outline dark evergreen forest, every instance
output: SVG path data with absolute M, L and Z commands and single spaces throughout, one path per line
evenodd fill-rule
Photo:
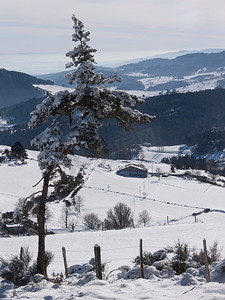
M 215 144 L 218 149 L 224 148 L 225 101 L 225 89 L 216 89 L 214 90 L 208 90 L 200 92 L 179 93 L 175 93 L 148 98 L 145 101 L 138 109 L 143 112 L 156 116 L 156 120 L 149 124 L 143 125 L 133 126 L 131 130 L 125 131 L 120 129 L 115 120 L 106 120 L 101 132 L 106 142 L 108 149 L 108 157 L 125 158 L 131 155 L 131 150 L 137 148 L 137 144 L 149 143 L 156 146 L 182 144 L 184 143 L 193 145 L 200 141 L 202 141 L 196 149 L 196 151 L 203 151 L 200 149 L 215 149 Z M 36 105 L 41 102 L 44 98 L 34 98 L 29 101 L 14 105 L 8 108 L 0 109 L 0 116 L 8 118 L 11 123 L 16 124 L 13 129 L 5 131 L 0 131 L 0 144 L 11 145 L 17 141 L 21 141 L 26 148 L 30 148 L 30 140 L 41 131 L 47 123 L 42 125 L 43 127 L 34 130 L 30 130 L 26 127 L 30 119 L 30 112 L 35 109 Z

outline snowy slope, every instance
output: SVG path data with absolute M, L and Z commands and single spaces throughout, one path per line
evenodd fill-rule
M 75 155 L 72 169 L 68 173 L 76 175 L 81 166 L 84 166 L 85 174 L 85 186 L 78 192 L 84 201 L 80 217 L 75 213 L 69 217 L 82 220 L 82 215 L 88 212 L 96 212 L 102 220 L 106 217 L 107 210 L 119 202 L 123 202 L 130 206 L 134 212 L 134 221 L 136 228 L 117 231 L 91 231 L 85 229 L 81 221 L 77 225 L 74 233 L 65 230 L 64 226 L 60 220 L 61 216 L 61 203 L 50 203 L 49 207 L 53 215 L 52 219 L 48 223 L 48 229 L 53 229 L 57 234 L 46 236 L 46 248 L 54 253 L 55 257 L 48 271 L 50 277 L 53 272 L 64 272 L 61 251 L 62 246 L 66 247 L 69 265 L 87 263 L 93 255 L 93 246 L 98 243 L 102 249 L 102 261 L 107 262 L 106 274 L 116 268 L 126 264 L 132 266 L 132 260 L 138 255 L 139 238 L 143 239 L 144 250 L 153 252 L 169 245 L 173 245 L 179 238 L 189 243 L 191 247 L 202 249 L 202 241 L 205 237 L 209 246 L 217 239 L 220 248 L 225 246 L 225 239 L 223 226 L 225 219 L 225 208 L 224 204 L 225 188 L 220 187 L 172 176 L 159 178 L 155 176 L 143 179 L 139 178 L 128 178 L 117 175 L 115 171 L 124 166 L 129 162 L 98 159 L 90 159 Z M 169 279 L 160 279 L 153 276 L 151 280 L 138 279 L 134 280 L 117 280 L 112 276 L 109 280 L 103 281 L 94 280 L 82 286 L 75 285 L 73 276 L 67 280 L 72 283 L 53 288 L 53 284 L 44 282 L 38 286 L 32 284 L 15 290 L 17 299 L 77 299 L 81 297 L 85 299 L 200 299 L 224 299 L 225 289 L 224 285 L 213 283 L 207 284 L 199 282 L 193 286 L 182 286 L 180 282 L 182 275 Z M 40 180 L 41 176 L 36 159 L 37 153 L 33 151 L 28 151 L 27 165 L 0 164 L 1 189 L 0 194 L 0 211 L 12 210 L 18 198 L 28 196 L 37 191 L 41 190 L 41 183 L 34 188 L 32 186 Z M 0 245 L 1 257 L 6 257 L 10 254 L 18 253 L 21 246 L 28 246 L 35 259 L 37 252 L 37 236 L 21 237 L 0 238 Z M 165 172 L 169 172 L 169 166 L 160 163 L 159 157 L 156 152 L 162 156 L 171 155 L 178 152 L 178 146 L 161 149 L 153 149 L 146 152 L 146 161 L 142 162 L 150 173 L 158 168 Z M 151 217 L 149 227 L 138 226 L 138 215 L 143 209 L 147 209 Z M 4 283 L 0 283 L 0 298 L 12 297 L 13 291 L 9 285 L 6 290 Z M 212 212 L 199 214 L 197 224 L 191 213 L 201 212 L 206 208 L 210 208 Z M 171 225 L 165 225 L 168 215 Z M 136 164 L 141 161 L 132 161 Z M 0 150 L 5 148 L 1 145 Z M 222 253 L 225 258 L 224 249 Z
M 150 74 L 143 74 L 139 72 L 135 73 L 133 72 L 125 74 L 129 77 L 134 77 L 143 84 L 143 89 L 137 90 L 130 90 L 130 88 L 126 89 L 127 93 L 134 94 L 140 97 L 150 97 L 168 93 L 168 91 L 174 91 L 173 85 L 175 88 L 176 92 L 180 93 L 195 92 L 202 91 L 210 89 L 214 89 L 217 87 L 224 87 L 224 83 L 225 73 L 222 68 L 212 72 L 207 72 L 204 70 L 199 70 L 198 72 L 179 78 L 171 76 L 154 76 Z M 34 86 L 41 89 L 50 91 L 54 93 L 63 90 L 67 89 L 71 91 L 74 89 L 56 85 L 40 85 L 35 84 Z

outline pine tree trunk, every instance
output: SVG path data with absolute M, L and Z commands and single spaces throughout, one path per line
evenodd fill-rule
M 50 178 L 55 166 L 52 164 L 50 167 L 48 172 L 44 175 L 44 179 L 42 191 L 42 196 L 40 200 L 38 216 L 38 248 L 37 267 L 37 272 L 44 275 L 46 279 L 47 277 L 47 268 L 45 258 L 45 219 L 46 203 Z M 68 154 L 72 147 L 72 145 L 70 145 L 64 153 L 64 156 Z
M 37 269 L 38 273 L 43 274 L 46 279 L 47 275 L 47 268 L 45 260 L 45 218 L 46 202 L 48 191 L 49 182 L 51 173 L 50 170 L 44 177 L 44 181 L 42 191 L 42 196 L 40 200 L 39 208 L 38 221 L 38 250 L 37 265 Z

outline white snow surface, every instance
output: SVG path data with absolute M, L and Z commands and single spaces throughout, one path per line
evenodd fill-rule
M 73 92 L 74 90 L 75 89 L 71 88 L 55 85 L 49 85 L 37 84 L 33 84 L 34 87 L 50 92 L 53 94 L 56 94 L 58 92 L 68 90 L 69 92 Z
M 150 176 L 144 179 L 140 178 L 123 177 L 116 174 L 117 170 L 127 165 L 130 161 L 118 161 L 99 159 L 92 159 L 74 155 L 72 168 L 66 172 L 73 175 L 77 174 L 81 166 L 84 166 L 85 176 L 85 186 L 78 192 L 85 202 L 80 214 L 73 210 L 69 217 L 78 221 L 74 233 L 66 229 L 62 221 L 62 202 L 48 204 L 53 217 L 47 222 L 48 230 L 53 230 L 55 234 L 46 236 L 46 249 L 54 253 L 54 260 L 47 270 L 50 278 L 53 272 L 57 273 L 64 272 L 62 254 L 62 247 L 66 247 L 68 266 L 87 263 L 94 255 L 94 245 L 98 244 L 101 248 L 102 261 L 106 263 L 106 276 L 113 270 L 124 265 L 133 266 L 132 260 L 139 254 L 139 241 L 142 237 L 144 251 L 154 252 L 169 245 L 174 245 L 179 239 L 186 242 L 191 246 L 198 250 L 202 249 L 202 242 L 205 237 L 208 245 L 212 245 L 214 241 L 218 241 L 219 248 L 223 248 L 222 259 L 225 255 L 225 237 L 224 233 L 225 215 L 224 199 L 225 195 L 225 188 L 175 176 L 163 177 Z M 170 278 L 160 278 L 152 274 L 149 279 L 117 279 L 116 272 L 112 272 L 109 276 L 101 281 L 90 276 L 92 280 L 82 277 L 82 281 L 71 275 L 60 285 L 42 280 L 39 284 L 31 283 L 23 287 L 16 287 L 4 280 L 0 281 L 0 299 L 90 299 L 207 299 L 225 299 L 225 288 L 220 271 L 223 267 L 219 264 L 212 273 L 215 282 L 206 283 L 204 278 L 197 278 L 188 273 Z M 41 190 L 42 182 L 33 187 L 42 177 L 37 161 L 37 151 L 27 151 L 29 157 L 25 165 L 12 162 L 0 164 L 0 212 L 13 210 L 17 201 L 21 197 L 27 197 L 33 193 Z M 112 207 L 119 202 L 124 202 L 133 209 L 135 228 L 119 230 L 99 231 L 87 230 L 82 222 L 84 213 L 96 212 L 100 219 L 104 220 L 108 209 Z M 0 238 L 0 257 L 7 259 L 10 255 L 18 254 L 21 246 L 28 246 L 35 260 L 37 253 L 38 236 L 25 236 L 15 237 L 11 236 L 7 238 Z M 146 148 L 141 163 L 151 172 L 159 168 L 164 172 L 170 173 L 170 166 L 160 163 L 162 157 L 174 155 L 179 152 L 179 146 L 160 148 Z M 138 225 L 138 216 L 143 209 L 147 209 L 151 217 L 150 223 L 145 227 Z M 199 214 L 197 224 L 192 214 L 201 212 L 206 208 L 210 208 L 212 212 Z M 168 217 L 170 221 L 170 225 L 165 225 Z M 0 146 L 0 150 L 4 150 L 7 146 Z M 138 164 L 141 160 L 131 162 Z
M 162 94 L 166 94 L 168 92 L 167 89 L 162 87 L 161 84 L 165 84 L 171 82 L 171 81 L 176 82 L 180 82 L 182 81 L 187 85 L 183 87 L 179 87 L 175 88 L 176 92 L 181 93 L 194 92 L 203 91 L 209 89 L 215 89 L 219 84 L 220 86 L 220 81 L 224 79 L 225 74 L 223 68 L 220 68 L 213 72 L 209 72 L 205 69 L 201 69 L 195 73 L 178 78 L 171 76 L 154 76 L 150 74 L 143 74 L 139 72 L 126 74 L 128 76 L 135 76 L 139 77 L 138 81 L 140 81 L 144 86 L 144 91 L 129 91 L 129 92 L 138 96 L 144 95 L 146 97 L 150 97 Z M 147 89 L 151 87 L 155 87 L 159 84 L 158 90 L 156 89 L 153 91 L 147 91 Z
M 128 94 L 133 94 L 139 97 L 151 97 L 168 93 L 167 89 L 162 89 L 162 87 L 159 87 L 159 90 L 149 91 L 147 90 L 148 88 L 167 83 L 171 81 L 182 81 L 187 84 L 187 86 L 175 88 L 176 92 L 181 93 L 193 92 L 202 91 L 209 89 L 215 89 L 220 81 L 224 79 L 225 73 L 223 69 L 219 69 L 213 72 L 208 72 L 204 69 L 190 75 L 184 76 L 182 78 L 178 78 L 170 76 L 153 76 L 150 74 L 144 74 L 140 72 L 132 72 L 125 75 L 133 77 L 131 76 L 141 77 L 138 79 L 144 86 L 143 90 L 127 90 Z M 34 84 L 34 86 L 44 90 L 46 90 L 54 94 L 59 91 L 68 90 L 72 92 L 74 89 L 61 86 L 53 85 L 40 85 Z

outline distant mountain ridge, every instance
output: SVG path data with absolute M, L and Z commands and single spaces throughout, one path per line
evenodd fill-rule
M 128 72 L 140 72 L 156 76 L 179 76 L 183 77 L 185 75 L 190 75 L 201 70 L 205 69 L 204 72 L 211 72 L 217 70 L 218 68 L 225 67 L 225 51 L 217 53 L 196 53 L 179 56 L 173 59 L 163 58 L 156 58 L 142 61 L 138 63 L 129 64 L 121 66 L 119 69 Z
M 142 92 L 148 96 L 164 94 L 175 89 L 179 92 L 197 91 L 216 88 L 217 87 L 225 87 L 225 51 L 214 53 L 194 53 L 182 55 L 172 59 L 164 58 L 158 58 L 148 59 L 133 63 L 126 64 L 116 68 L 107 68 L 96 66 L 96 71 L 102 73 L 106 76 L 116 72 L 124 80 L 120 83 L 116 82 L 111 85 L 119 89 L 144 91 Z M 65 74 L 70 72 L 69 70 L 64 72 L 42 75 L 38 76 L 39 78 L 53 81 L 58 85 L 69 86 L 64 78 Z
M 48 84 L 52 85 L 54 83 L 49 80 L 43 80 L 27 74 L 19 72 L 4 70 L 6 69 L 0 69 L 0 108 L 10 106 L 22 102 L 29 100 L 30 98 L 43 96 L 44 92 L 34 87 L 33 84 Z

